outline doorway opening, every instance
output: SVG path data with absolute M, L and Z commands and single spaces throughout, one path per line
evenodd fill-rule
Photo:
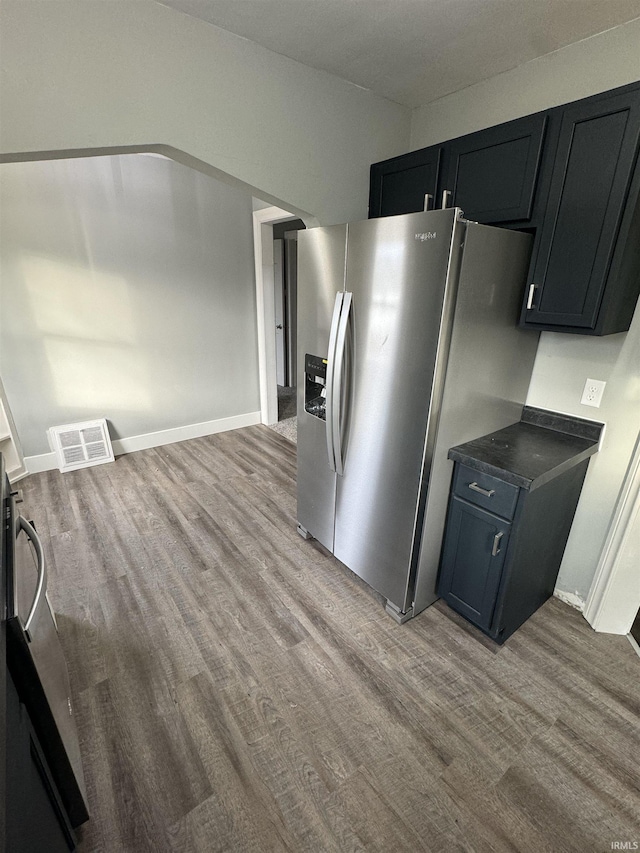
M 634 621 L 631 627 L 630 632 L 631 637 L 635 640 L 636 646 L 640 651 L 640 608 L 637 613 Z
M 254 242 L 260 392 L 261 423 L 282 433 L 295 443 L 297 436 L 297 423 L 295 415 L 296 356 L 297 231 L 306 227 L 305 222 L 289 211 L 275 206 L 253 210 Z M 310 226 L 317 224 L 314 217 L 310 217 Z
M 275 343 L 276 349 L 276 375 L 278 406 L 278 421 L 271 427 L 295 443 L 297 439 L 296 398 L 296 381 L 297 371 L 296 354 L 297 342 L 296 333 L 297 311 L 297 239 L 298 231 L 305 228 L 304 222 L 299 219 L 278 223 L 273 226 Z

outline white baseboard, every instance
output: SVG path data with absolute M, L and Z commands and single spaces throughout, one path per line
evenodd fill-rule
M 24 457 L 25 466 L 28 474 L 39 473 L 45 471 L 57 469 L 57 462 L 55 453 L 52 452 L 48 453 Z
M 576 593 L 572 593 L 560 590 L 556 588 L 553 594 L 557 598 L 572 607 L 582 612 L 585 606 L 585 601 L 581 596 Z
M 261 423 L 261 413 L 258 411 L 230 417 L 173 428 L 115 440 L 112 442 L 115 456 L 170 444 L 204 436 L 254 425 Z M 57 469 L 57 460 L 54 452 L 25 457 L 24 461 L 28 473 L 32 474 Z

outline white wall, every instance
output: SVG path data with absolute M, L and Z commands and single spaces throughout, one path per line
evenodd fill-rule
M 602 449 L 591 461 L 558 579 L 558 588 L 585 600 L 592 582 L 616 503 L 638 435 L 640 423 L 640 309 L 636 309 L 630 332 L 596 339 L 573 335 L 542 333 L 527 400 L 529 405 L 573 414 L 606 422 L 607 426 Z M 601 407 L 597 409 L 581 405 L 579 401 L 587 378 L 606 380 L 607 384 Z
M 602 452 L 592 459 L 558 580 L 558 590 L 584 600 L 589 590 L 638 433 L 640 422 L 640 309 L 636 311 L 629 333 L 595 339 L 574 335 L 542 333 L 527 401 L 531 405 L 608 422 Z M 573 45 L 415 110 L 413 115 L 411 147 L 415 149 L 640 79 L 640 19 Z M 579 402 L 586 378 L 606 380 L 607 385 L 600 410 L 583 406 Z
M 328 74 L 307 67 L 219 29 L 148 0 L 55 0 L 3 0 L 1 7 L 0 154 L 162 144 L 177 149 L 248 185 L 255 195 L 298 213 L 304 213 L 324 224 L 366 217 L 369 164 L 407 150 L 411 111 Z
M 26 457 L 48 452 L 47 427 L 101 416 L 110 419 L 112 438 L 127 438 L 199 423 L 253 415 L 256 422 L 259 405 L 251 195 L 165 158 L 142 154 L 1 165 L 0 292 L 0 370 Z
M 640 18 L 629 23 L 564 48 L 414 110 L 412 117 L 410 150 L 414 150 L 522 116 L 614 88 L 640 79 Z

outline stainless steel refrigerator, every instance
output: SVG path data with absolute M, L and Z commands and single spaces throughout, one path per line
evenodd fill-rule
M 400 623 L 413 616 L 437 599 L 435 590 L 452 466 L 446 457 L 448 448 L 519 420 L 533 365 L 539 334 L 516 328 L 531 248 L 530 235 L 466 222 L 457 208 L 310 229 L 298 235 L 298 530 L 304 537 L 314 537 L 386 599 L 386 609 Z

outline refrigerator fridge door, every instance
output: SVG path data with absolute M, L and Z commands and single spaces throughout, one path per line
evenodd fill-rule
M 516 324 L 530 259 L 532 239 L 531 235 L 469 222 L 466 228 L 464 252 L 460 271 L 454 323 L 447 366 L 447 380 L 442 402 L 424 520 L 414 599 L 414 616 L 437 599 L 436 582 L 447 509 L 453 462 L 447 458 L 449 448 L 503 428 L 520 420 L 536 355 L 539 333 L 521 329 Z
M 424 476 L 428 481 L 431 443 L 435 428 L 449 336 L 449 327 L 464 229 L 456 209 L 361 221 L 349 225 L 345 295 L 352 294 L 348 333 L 346 337 L 345 377 L 343 383 L 343 408 L 340 413 L 343 474 L 337 478 L 334 555 L 402 612 L 410 601 L 408 592 Z
M 298 524 L 329 549 L 333 551 L 336 477 L 334 456 L 331 441 L 332 433 L 327 431 L 325 403 L 327 387 L 330 383 L 333 360 L 329 363 L 329 350 L 335 343 L 344 287 L 347 225 L 340 225 L 298 232 L 298 322 L 297 326 L 298 498 Z M 314 388 L 313 394 L 318 394 L 312 401 L 309 388 Z M 328 374 L 322 375 L 324 369 Z

